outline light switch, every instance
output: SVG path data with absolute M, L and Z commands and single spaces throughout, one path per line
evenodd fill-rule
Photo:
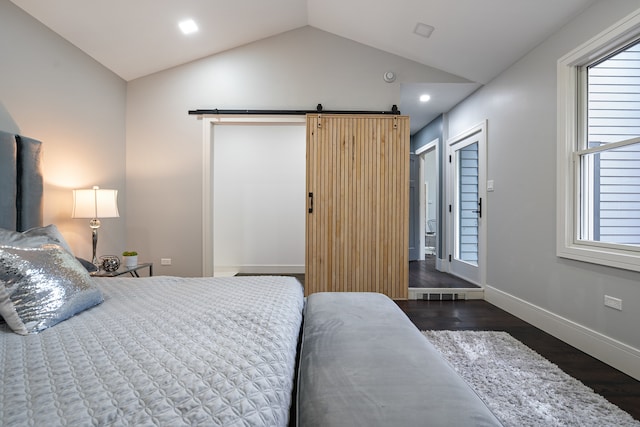
M 488 180 L 487 183 L 487 191 L 491 192 L 494 191 L 494 180 Z

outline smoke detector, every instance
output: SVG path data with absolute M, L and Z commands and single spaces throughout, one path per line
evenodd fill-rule
M 385 82 L 390 83 L 395 81 L 396 80 L 396 76 L 394 72 L 390 71 L 388 71 L 384 73 L 383 78 Z

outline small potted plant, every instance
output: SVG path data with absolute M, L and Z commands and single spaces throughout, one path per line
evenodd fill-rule
M 124 262 L 127 267 L 133 267 L 138 265 L 138 253 L 135 251 L 125 251 L 122 253 L 123 259 L 124 257 Z

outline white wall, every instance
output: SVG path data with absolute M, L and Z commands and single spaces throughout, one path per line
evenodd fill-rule
M 400 101 L 400 84 L 407 82 L 467 82 L 459 77 L 308 27 L 304 27 L 191 63 L 129 82 L 127 90 L 127 245 L 141 252 L 143 257 L 159 264 L 159 257 L 173 258 L 173 266 L 158 266 L 157 273 L 185 276 L 202 275 L 202 122 L 187 114 L 188 110 L 210 108 L 230 109 L 239 108 L 264 109 L 313 109 L 321 102 L 325 109 L 356 109 L 387 110 Z M 398 78 L 393 84 L 385 83 L 381 75 L 390 68 L 397 72 Z
M 125 191 L 125 101 L 126 83 L 78 49 L 61 38 L 7 0 L 0 3 L 0 129 L 38 139 L 43 142 L 44 194 L 44 224 L 55 223 L 78 256 L 91 258 L 91 233 L 87 220 L 71 219 L 72 188 L 89 188 L 93 185 Z M 100 254 L 119 254 L 124 248 L 125 218 L 102 220 L 98 250 Z M 123 193 L 119 198 L 120 213 L 126 212 L 125 198 Z
M 214 130 L 214 253 L 215 271 L 235 271 L 243 273 L 304 273 L 305 245 L 305 227 L 306 127 L 302 125 L 279 126 L 271 125 L 215 125 Z
M 448 135 L 455 135 L 488 118 L 488 179 L 495 180 L 495 191 L 488 194 L 487 209 L 488 235 L 487 298 L 562 337 L 567 341 L 615 364 L 635 363 L 632 374 L 640 378 L 640 335 L 637 330 L 640 320 L 640 274 L 558 258 L 555 254 L 556 212 L 556 62 L 562 56 L 619 20 L 639 6 L 638 0 L 604 0 L 599 2 L 450 112 L 445 123 Z M 624 310 L 620 312 L 603 306 L 604 294 L 622 298 Z M 612 359 L 625 357 L 624 352 L 632 354 L 626 361 Z

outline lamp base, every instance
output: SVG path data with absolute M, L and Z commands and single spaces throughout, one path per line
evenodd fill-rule
M 97 251 L 98 233 L 98 229 L 100 226 L 100 221 L 97 219 L 92 219 L 90 222 L 90 226 L 92 230 L 92 262 L 99 271 L 100 265 L 97 258 Z

